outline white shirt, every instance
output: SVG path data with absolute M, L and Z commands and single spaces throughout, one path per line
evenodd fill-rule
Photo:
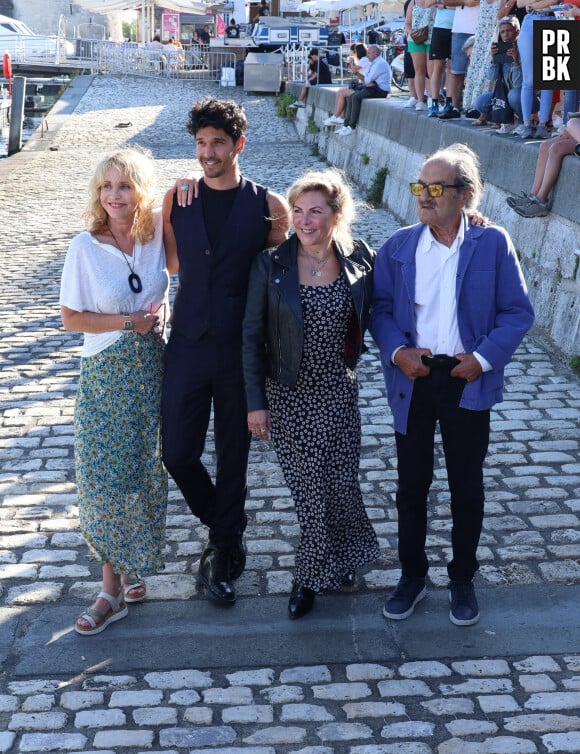
M 453 356 L 464 351 L 458 327 L 455 289 L 460 247 L 463 241 L 463 224 L 461 222 L 457 236 L 449 248 L 437 241 L 427 225 L 420 235 L 415 257 L 416 265 L 415 292 L 415 311 L 417 338 L 417 347 L 430 349 L 433 354 L 445 354 Z
M 109 314 L 130 314 L 137 311 L 153 311 L 162 317 L 164 303 L 166 319 L 169 315 L 168 302 L 169 279 L 163 243 L 161 209 L 154 210 L 155 230 L 154 239 L 142 245 L 136 242 L 132 257 L 126 257 L 116 246 L 98 241 L 86 230 L 73 239 L 66 256 L 61 281 L 60 304 L 80 313 L 85 311 Z M 124 335 L 122 329 L 94 334 L 85 332 L 81 357 L 93 356 L 111 345 Z M 129 264 L 140 277 L 143 288 L 140 293 L 134 293 L 129 286 L 128 277 L 130 273 Z
M 365 56 L 364 56 L 354 64 L 361 69 L 357 72 L 364 77 L 367 74 L 371 64 L 371 61 Z
M 457 7 L 454 15 L 452 29 L 452 33 L 475 34 L 477 24 L 480 12 L 480 5 L 473 6 Z
M 460 336 L 457 314 L 456 283 L 460 249 L 464 239 L 464 223 L 462 219 L 456 238 L 449 248 L 436 240 L 427 225 L 423 230 L 418 241 L 415 257 L 416 266 L 415 287 L 415 303 L 416 341 L 417 347 L 430 349 L 432 354 L 445 354 L 451 356 L 466 352 Z M 480 354 L 473 352 L 484 371 L 491 371 L 492 367 Z
M 377 87 L 383 91 L 390 92 L 391 86 L 391 68 L 387 61 L 379 55 L 379 56 L 372 61 L 364 78 L 367 85 L 374 82 Z

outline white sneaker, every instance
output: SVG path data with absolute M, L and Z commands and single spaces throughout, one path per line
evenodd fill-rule
M 323 121 L 323 125 L 326 126 L 331 126 L 336 125 L 334 119 L 333 121 L 333 116 L 330 116 Z
M 426 102 L 418 102 L 415 106 L 415 110 L 418 111 L 425 111 L 429 108 Z
M 337 135 L 341 136 L 345 130 L 346 127 L 342 126 L 344 127 L 339 128 L 334 131 L 334 134 Z
M 343 125 L 344 123 L 344 118 L 339 116 L 334 116 L 333 114 L 330 119 L 334 124 L 339 125 Z
M 347 136 L 354 132 L 354 129 L 349 126 L 344 126 L 341 130 L 341 136 Z
M 497 130 L 496 133 L 505 135 L 513 133 L 516 127 L 515 125 L 505 123 L 501 125 L 500 129 Z
M 514 128 L 512 132 L 511 131 L 511 135 L 516 136 L 521 136 L 525 128 L 525 126 L 522 122 L 521 124 Z
M 414 97 L 410 97 L 403 107 L 408 108 L 414 108 L 418 102 L 416 98 Z

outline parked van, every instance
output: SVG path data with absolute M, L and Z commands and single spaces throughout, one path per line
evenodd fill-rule
M 284 18 L 275 16 L 263 16 L 254 27 L 252 34 L 253 44 L 258 47 L 272 49 L 291 44 L 301 44 L 309 46 L 327 46 L 328 38 L 328 32 L 326 21 L 322 19 L 295 17 Z
M 9 53 L 14 62 L 21 62 L 42 59 L 47 62 L 57 62 L 75 54 L 74 45 L 70 42 L 56 36 L 49 36 L 37 35 L 24 23 L 8 16 L 0 15 L 0 56 Z

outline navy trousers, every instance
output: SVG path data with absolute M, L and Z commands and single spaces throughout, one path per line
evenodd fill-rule
M 179 487 L 193 514 L 210 529 L 210 539 L 220 550 L 232 547 L 245 527 L 244 508 L 247 490 L 247 469 L 250 438 L 247 426 L 247 413 L 241 361 L 241 343 L 237 341 L 222 342 L 216 336 L 206 337 L 197 342 L 193 342 L 173 332 L 165 351 L 165 365 L 162 400 L 162 426 L 163 460 L 167 469 Z M 215 484 L 201 460 L 204 451 L 213 403 L 216 466 Z
M 396 433 L 398 464 L 398 488 L 396 500 L 398 515 L 399 557 L 404 577 L 425 577 L 429 567 L 425 551 L 428 495 L 433 476 L 435 431 L 437 422 L 440 428 L 451 498 L 453 558 L 448 565 L 449 579 L 469 582 L 479 567 L 476 554 L 482 527 L 484 508 L 483 465 L 489 442 L 490 410 L 474 411 L 460 408 L 459 404 L 465 381 L 450 377 L 448 370 L 433 369 L 429 375 L 414 382 L 408 422 L 407 434 Z

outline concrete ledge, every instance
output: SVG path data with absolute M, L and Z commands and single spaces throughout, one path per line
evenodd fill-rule
M 501 136 L 488 129 L 474 129 L 468 120 L 439 121 L 403 108 L 401 98 L 391 97 L 386 100 L 367 100 L 363 102 L 359 124 L 355 132 L 347 137 L 334 137 L 334 129 L 323 127 L 322 122 L 332 111 L 337 86 L 310 89 L 307 107 L 297 112 L 296 125 L 300 137 L 317 147 L 329 162 L 344 170 L 351 180 L 363 188 L 369 188 L 382 168 L 388 171 L 383 194 L 383 205 L 405 223 L 416 222 L 415 201 L 408 189 L 408 182 L 417 176 L 424 158 L 440 147 L 456 142 L 467 144 L 479 155 L 485 187 L 480 210 L 508 230 L 518 252 L 536 312 L 536 324 L 558 349 L 568 356 L 580 353 L 580 281 L 575 250 L 580 248 L 580 212 L 578 208 L 580 161 L 573 156 L 566 156 L 553 194 L 551 212 L 546 218 L 523 219 L 506 205 L 506 197 L 529 189 L 532 185 L 540 142 L 526 142 L 510 136 Z M 306 127 L 312 118 L 320 130 L 314 134 Z M 299 84 L 290 83 L 287 90 L 298 95 Z
M 160 656 L 165 670 L 187 667 L 233 668 L 243 646 L 245 668 L 328 663 L 329 640 L 332 647 L 332 662 L 396 662 L 450 658 L 517 657 L 539 654 L 572 654 L 578 651 L 577 627 L 580 615 L 580 585 L 519 585 L 515 599 L 513 588 L 477 586 L 482 620 L 471 628 L 458 628 L 449 621 L 448 589 L 432 589 L 407 621 L 388 621 L 381 616 L 384 594 L 336 594 L 317 597 L 314 612 L 298 622 L 287 618 L 287 596 L 240 599 L 234 608 L 221 608 L 200 600 L 132 605 L 129 616 L 101 634 L 81 638 L 72 628 L 79 606 L 49 606 L 20 617 L 20 630 L 16 632 L 18 662 L 10 669 L 13 678 L 104 671 L 110 673 L 158 670 Z M 111 646 L 123 647 L 123 651 L 112 651 Z M 560 628 L 554 631 L 555 615 Z

